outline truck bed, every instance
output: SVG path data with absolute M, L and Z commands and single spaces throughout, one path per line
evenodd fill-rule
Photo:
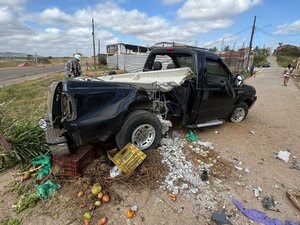
M 161 70 L 145 72 L 130 73 L 117 75 L 112 75 L 97 77 L 88 80 L 97 81 L 115 82 L 124 83 L 128 83 L 136 85 L 136 86 L 144 88 L 149 91 L 156 91 L 158 90 L 163 92 L 167 92 L 176 87 L 181 85 L 185 80 L 190 79 L 194 76 L 194 74 L 191 69 L 187 67 L 188 68 L 182 68 L 165 70 Z

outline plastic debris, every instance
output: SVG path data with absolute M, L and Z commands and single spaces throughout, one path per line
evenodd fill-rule
M 221 211 L 217 211 L 213 213 L 211 219 L 211 220 L 215 221 L 218 225 L 225 224 L 232 224 L 229 220 L 227 216 L 224 212 Z
M 40 128 L 45 129 L 47 128 L 47 123 L 45 119 L 40 119 L 39 124 Z
M 190 140 L 194 141 L 198 139 L 198 136 L 196 135 L 191 131 L 190 130 L 189 134 L 186 135 L 186 138 Z
M 287 163 L 289 161 L 289 157 L 291 153 L 288 151 L 279 151 L 277 155 L 278 158 L 286 162 Z
M 48 175 L 51 170 L 51 158 L 49 154 L 50 151 L 49 151 L 43 155 L 41 155 L 31 160 L 31 163 L 34 165 L 42 165 L 42 166 L 37 176 L 36 180 L 40 180 L 44 177 Z
M 198 144 L 201 146 L 211 149 L 213 149 L 213 143 L 211 142 L 207 142 L 197 141 L 197 145 Z
M 263 198 L 262 202 L 262 206 L 266 209 L 274 211 L 279 212 L 279 209 L 274 209 L 275 205 L 276 205 L 274 199 L 274 197 L 273 196 L 269 197 L 267 196 Z
M 255 197 L 259 197 L 260 193 L 261 191 L 262 193 L 262 191 L 261 187 L 257 187 L 259 188 L 256 188 L 252 191 L 254 191 L 254 195 Z
M 110 177 L 114 178 L 122 174 L 122 170 L 117 166 L 116 165 L 114 166 L 110 169 Z
M 208 181 L 208 170 L 204 169 L 206 170 L 203 170 L 203 172 L 201 176 L 201 180 L 204 181 Z
M 297 223 L 290 221 L 288 221 L 284 224 L 279 221 L 280 220 L 273 218 L 275 219 L 270 218 L 263 212 L 253 209 L 246 209 L 242 204 L 242 203 L 235 199 L 233 199 L 233 201 L 237 208 L 245 215 L 249 218 L 253 220 L 261 223 L 267 225 L 298 225 Z
M 61 186 L 58 184 L 51 182 L 53 181 L 48 180 L 43 184 L 42 185 L 36 184 L 35 186 L 37 189 L 37 195 L 42 199 L 46 199 L 50 197 L 54 191 L 60 188 Z
M 290 169 L 295 169 L 300 171 L 300 165 L 296 159 L 293 159 L 292 164 L 292 166 L 290 166 Z

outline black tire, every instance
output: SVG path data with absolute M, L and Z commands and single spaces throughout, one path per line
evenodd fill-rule
M 116 143 L 118 148 L 121 149 L 130 142 L 136 145 L 140 150 L 144 150 L 156 148 L 159 144 L 161 140 L 162 136 L 162 126 L 157 116 L 147 111 L 143 110 L 137 110 L 128 114 L 125 119 L 122 126 L 121 130 L 117 133 L 116 138 Z
M 249 108 L 247 104 L 244 102 L 240 103 L 233 109 L 233 110 L 229 117 L 229 119 L 231 122 L 238 123 L 244 120 L 247 116 Z

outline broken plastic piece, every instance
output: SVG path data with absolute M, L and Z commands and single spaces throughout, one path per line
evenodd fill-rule
M 286 162 L 286 164 L 289 160 L 289 157 L 291 153 L 288 151 L 279 151 L 277 157 L 282 160 Z
M 231 224 L 231 223 L 228 219 L 226 214 L 224 212 L 220 211 L 217 211 L 213 213 L 211 219 L 217 223 L 218 225 L 221 224 Z
M 196 135 L 191 131 L 190 130 L 189 134 L 186 135 L 186 138 L 190 140 L 194 141 L 198 139 L 198 136 Z

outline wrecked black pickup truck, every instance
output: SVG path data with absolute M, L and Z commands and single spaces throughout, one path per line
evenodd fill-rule
M 46 130 L 46 142 L 54 144 L 64 139 L 69 146 L 76 147 L 88 144 L 99 143 L 114 139 L 119 150 L 129 142 L 133 143 L 142 150 L 150 149 L 157 147 L 165 131 L 164 127 L 167 121 L 177 120 L 183 125 L 189 128 L 194 128 L 222 124 L 225 119 L 238 123 L 245 119 L 249 110 L 256 101 L 256 90 L 251 86 L 243 83 L 244 78 L 240 75 L 234 76 L 220 57 L 212 53 L 196 48 L 175 48 L 156 48 L 151 51 L 146 61 L 142 72 L 117 75 L 111 75 L 85 79 L 81 78 L 75 79 L 68 78 L 61 81 L 52 83 L 49 89 L 47 117 L 51 127 Z

